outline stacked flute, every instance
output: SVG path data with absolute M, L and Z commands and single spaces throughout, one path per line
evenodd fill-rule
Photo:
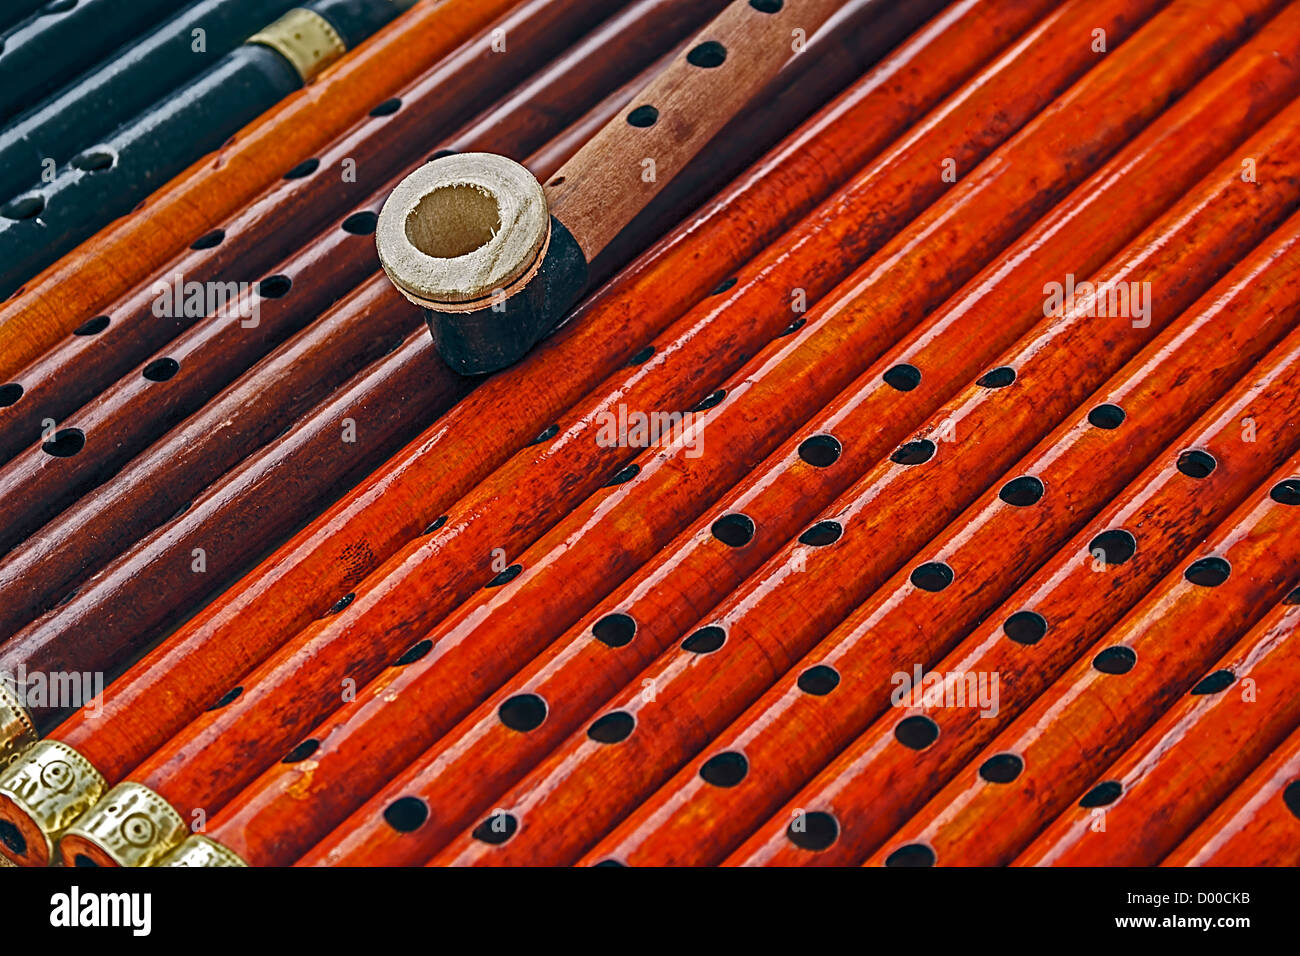
M 142 866 L 433 865 L 1296 865 L 1300 855 L 1300 258 L 1300 0 L 519 0 L 319 3 L 259 7 L 291 24 L 359 18 L 336 53 L 300 70 L 302 49 L 271 27 L 173 85 L 159 103 L 235 103 L 257 118 L 225 140 L 151 150 L 195 121 L 158 105 L 66 150 L 53 175 L 4 207 L 0 243 L 13 293 L 0 312 L 0 854 L 21 865 Z M 135 60 L 148 62 L 208 7 L 228 17 L 259 4 L 208 0 L 159 10 Z M 59 93 L 67 104 L 90 102 L 126 70 L 116 58 Z M 53 131 L 66 107 L 45 105 L 5 121 Z M 293 68 L 286 83 L 248 93 L 275 55 Z M 526 266 L 507 275 L 496 252 L 521 250 Z

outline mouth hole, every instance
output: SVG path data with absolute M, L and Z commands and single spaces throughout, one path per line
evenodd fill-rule
M 439 187 L 422 198 L 408 216 L 405 227 L 406 237 L 419 251 L 431 257 L 448 259 L 467 255 L 487 244 L 501 228 L 500 210 L 496 197 L 468 183 Z

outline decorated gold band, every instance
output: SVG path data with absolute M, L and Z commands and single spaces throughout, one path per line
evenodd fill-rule
M 78 841 L 88 842 L 121 867 L 153 866 L 187 837 L 189 831 L 182 817 L 165 799 L 144 785 L 128 781 L 114 787 L 100 799 L 96 806 L 85 814 L 68 829 L 63 838 L 64 862 L 69 863 L 69 846 Z
M 0 770 L 6 767 L 37 742 L 38 736 L 33 722 L 15 691 L 10 688 L 0 674 Z
M 247 865 L 237 854 L 209 838 L 199 835 L 192 835 L 164 858 L 158 865 L 164 867 L 246 867 Z
M 346 52 L 346 45 L 336 30 L 324 17 L 308 9 L 294 8 L 249 38 L 247 42 L 266 46 L 278 52 L 290 62 L 305 83 L 309 82 Z
M 0 775 L 0 794 L 22 810 L 39 830 L 44 840 L 45 857 L 52 860 L 55 846 L 67 828 L 100 799 L 108 788 L 104 777 L 77 751 L 59 741 L 43 740 L 34 745 Z

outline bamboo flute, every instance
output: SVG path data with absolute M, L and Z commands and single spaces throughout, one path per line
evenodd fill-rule
M 19 597 L 0 608 L 0 635 L 8 634 L 63 595 L 78 574 L 94 568 L 164 520 L 213 479 L 277 434 L 315 399 L 357 369 L 335 367 L 331 355 L 347 362 L 348 350 L 322 349 L 310 365 L 289 363 L 274 377 L 283 400 L 297 401 L 297 412 L 284 410 L 259 384 L 264 372 L 248 375 L 225 395 L 202 405 L 233 374 L 242 374 L 258 346 L 269 347 L 288 330 L 312 321 L 346 290 L 379 271 L 371 237 L 376 213 L 396 181 L 388 182 L 342 220 L 275 268 L 272 292 L 249 318 L 224 314 L 181 335 L 166 350 L 63 424 L 80 435 L 85 447 L 71 460 L 55 458 L 41 445 L 0 469 L 0 488 L 16 505 L 0 525 L 0 547 L 19 541 L 80 494 L 112 473 L 163 429 L 192 414 L 162 449 L 150 455 L 151 470 L 118 477 L 94 494 L 81 497 L 65 513 L 9 555 L 0 570 L 0 586 Z M 523 157 L 596 95 L 688 27 L 671 15 L 681 0 L 641 2 L 628 17 L 616 18 L 471 125 L 446 139 L 446 146 L 461 150 L 487 150 Z M 161 398 L 149 372 L 171 373 Z M 419 311 L 408 308 L 403 326 L 418 327 Z M 157 498 L 160 491 L 165 499 L 149 509 L 137 504 L 142 497 Z M 191 464 L 190 477 L 171 462 L 183 458 Z M 319 331 L 308 337 L 329 338 L 333 330 L 318 323 Z M 377 340 L 386 337 L 382 325 L 374 330 Z M 251 447 L 239 431 L 255 436 Z M 581 72 L 580 93 L 572 88 Z
M 340 62 L 239 133 L 212 156 L 201 159 L 144 202 L 143 208 L 111 225 L 41 273 L 0 307 L 0 379 L 8 377 L 87 321 L 103 313 L 103 309 L 259 193 L 263 188 L 303 161 L 374 107 L 518 3 L 514 0 L 424 0 Z M 568 9 L 589 10 L 572 2 L 544 4 L 558 14 Z
M 663 492 L 647 481 L 701 481 L 706 489 L 726 486 L 736 476 L 704 467 L 737 456 L 742 464 L 754 456 L 733 425 L 724 449 L 699 459 L 647 454 L 637 460 L 642 471 L 625 484 L 598 492 L 516 561 L 525 568 L 508 588 L 481 592 L 425 638 L 437 650 L 393 669 L 309 736 L 319 743 L 308 774 L 294 764 L 276 764 L 229 806 L 210 835 L 252 861 L 268 862 L 262 840 L 273 841 L 275 854 L 290 852 L 290 837 L 337 816 L 372 781 L 394 773 L 422 737 L 430 743 L 520 660 L 571 622 L 597 592 L 650 555 L 661 542 L 644 532 L 695 503 L 676 483 Z M 542 657 L 577 669 L 562 689 L 540 661 L 478 708 L 463 732 L 448 737 L 420 762 L 440 769 L 431 786 L 448 790 L 423 799 L 440 812 L 419 835 L 392 835 L 412 853 L 463 825 L 461 799 L 489 800 L 509 775 L 539 758 L 610 692 L 606 681 L 590 679 L 609 651 L 590 642 L 590 627 L 608 614 L 637 622 L 636 648 L 627 650 L 644 663 L 704 608 L 720 600 L 783 541 L 891 446 L 921 413 L 878 379 L 893 360 L 884 359 L 858 386 L 878 392 L 873 405 L 856 392 L 802 431 L 836 436 L 842 446 L 836 469 L 812 468 L 798 459 L 801 435 L 696 524 L 681 545 L 661 554 Z M 973 280 L 979 311 L 962 311 L 960 329 L 987 329 L 980 316 L 1001 317 L 1024 312 L 1019 328 L 1029 327 L 1042 305 L 1033 275 L 1046 279 L 1062 274 L 1083 255 L 1075 237 L 1054 245 L 1044 240 L 1065 220 L 1097 246 L 1082 263 L 1098 266 L 1123 240 L 1126 227 L 1134 233 L 1218 160 L 1218 155 L 1293 95 L 1296 78 L 1283 69 L 1270 79 L 1276 59 L 1267 53 L 1292 24 L 1281 22 L 1279 29 L 1242 50 L 1202 95 L 1155 128 L 1096 175 L 1097 189 L 1080 188 L 1081 204 L 1096 220 L 1064 205 L 1006 254 L 1016 264 L 1015 281 L 1001 286 L 983 277 Z M 977 344 L 953 335 L 950 343 L 933 330 L 933 320 L 915 333 L 937 350 L 926 370 L 980 359 Z M 522 736 L 498 719 L 498 709 L 514 698 L 546 702 L 545 723 Z M 756 535 L 729 548 L 709 530 L 726 514 L 749 516 Z M 445 764 L 450 751 L 476 767 L 472 792 L 458 785 L 464 778 Z M 796 375 L 772 373 L 783 385 L 772 401 L 783 403 L 803 390 Z M 1225 124 L 1219 138 L 1192 141 L 1185 129 L 1203 129 L 1212 115 Z M 1243 105 L 1239 92 L 1245 76 L 1255 78 L 1261 101 Z M 770 431 L 781 418 L 779 407 L 748 411 Z M 373 811 L 355 845 L 367 845 L 382 822 Z M 719 408 L 700 429 L 726 425 Z M 752 384 L 758 373 L 741 371 L 736 380 Z M 313 813 L 301 813 L 302 800 L 310 794 Z M 643 534 L 625 535 L 634 517 Z M 494 767 L 491 786 L 484 775 L 484 766 Z M 734 381 L 719 393 L 739 394 Z M 644 593 L 652 606 L 628 598 Z
M 537 467 L 531 452 L 517 457 L 453 508 L 451 520 L 425 543 L 406 548 L 354 591 L 355 599 L 338 617 L 311 625 L 243 680 L 244 694 L 221 712 L 202 717 L 137 768 L 130 779 L 164 797 L 211 813 L 275 759 L 274 746 L 285 747 L 338 704 L 339 681 L 366 681 L 483 581 L 494 587 L 514 578 L 510 570 L 496 582 L 489 560 L 492 547 L 510 546 L 501 536 L 505 526 L 518 538 L 530 527 L 543 532 L 548 510 L 579 499 L 578 492 L 600 484 L 599 459 L 607 459 L 611 472 L 625 452 L 578 440 L 593 428 L 599 411 L 619 398 L 640 407 L 642 399 L 623 385 L 621 377 L 589 407 L 581 407 L 564 418 L 558 439 L 547 451 L 547 468 Z M 845 232 L 842 214 L 830 221 L 821 210 L 795 230 L 801 258 L 770 250 L 759 264 L 743 270 L 730 304 L 744 303 L 741 313 L 729 312 L 731 322 L 754 323 L 774 335 L 786 322 L 784 277 L 849 267 L 855 246 L 879 246 L 894 217 L 879 217 L 865 233 Z M 985 224 L 971 240 L 963 235 L 941 276 L 932 276 L 922 257 L 913 257 L 908 269 L 888 272 L 893 283 L 915 268 L 927 275 L 923 295 L 902 304 L 890 319 L 905 328 L 983 264 L 989 253 L 1011 239 L 1050 204 L 1039 183 L 1026 197 L 1013 183 L 993 176 L 1005 189 L 987 189 L 982 201 L 997 208 L 997 228 Z M 644 370 L 678 369 L 683 362 L 697 378 L 710 363 L 723 363 L 747 342 L 733 325 L 710 328 L 689 314 L 637 369 L 637 383 L 663 382 Z M 858 361 L 845 372 L 819 368 L 823 401 L 861 369 L 861 344 L 888 331 L 841 322 L 827 327 L 849 333 L 840 344 L 846 362 Z M 1129 135 L 1123 120 L 1139 122 L 1123 112 L 1115 125 L 1101 124 L 1089 144 L 1078 146 L 1074 183 L 1086 174 L 1089 154 L 1096 165 Z M 1070 71 L 1070 60 L 1045 41 L 1054 70 Z M 910 176 L 889 197 L 908 209 Z M 960 156 L 977 148 L 971 128 L 962 128 Z M 992 126 L 1014 122 L 1015 112 L 1003 101 Z M 251 759 L 246 734 L 267 750 L 260 765 Z M 242 753 L 247 775 L 231 772 L 229 754 Z M 408 585 L 421 580 L 418 601 Z M 725 304 L 705 311 L 728 314 Z M 854 187 L 873 180 L 868 176 L 855 180 Z M 1035 98 L 1048 91 L 1039 85 Z
M 614 859 L 629 865 L 694 865 L 719 862 L 843 748 L 869 727 L 891 702 L 892 676 L 928 666 L 944 656 L 1033 569 L 1068 538 L 1300 320 L 1300 284 L 1289 271 L 1300 265 L 1299 219 L 1279 242 L 1270 241 L 1215 287 L 1000 479 L 998 491 L 987 493 L 924 549 L 925 557 L 953 570 L 954 581 L 937 594 L 912 585 L 910 568 L 898 573 L 801 661 L 757 703 L 587 855 L 588 860 Z M 1300 335 L 1293 334 L 1280 349 L 1282 372 L 1270 384 L 1283 395 L 1269 407 L 1269 421 L 1300 415 Z M 742 753 L 748 764 L 744 787 L 726 788 L 707 785 L 699 770 L 719 753 Z M 1103 401 L 1125 410 L 1123 429 L 1097 428 L 1088 418 Z M 906 725 L 901 737 L 915 727 L 920 741 L 948 722 L 942 707 Z M 1254 375 L 1231 393 L 1238 405 L 1250 398 L 1259 405 L 1259 379 Z M 1223 332 L 1225 314 L 1231 314 L 1244 326 L 1228 335 Z M 996 714 L 980 711 L 984 727 L 1006 708 L 998 697 Z M 995 673 L 986 669 L 956 667 L 936 673 Z M 896 797 L 892 790 L 878 799 L 888 806 Z M 897 718 L 885 732 L 897 737 Z M 965 704 L 979 710 L 982 698 Z
M 1210 177 L 1194 192 L 1204 205 L 1193 211 L 1187 237 L 1196 241 L 1201 264 L 1195 267 L 1166 248 L 1136 243 L 1097 278 L 1112 281 L 1146 278 L 1153 281 L 1152 323 L 1144 329 L 1070 313 L 1010 353 L 1020 387 L 1006 390 L 979 384 L 940 411 L 919 436 L 865 476 L 815 524 L 699 622 L 702 627 L 640 675 L 612 703 L 612 710 L 630 712 L 637 730 L 614 748 L 575 735 L 502 800 L 510 813 L 480 827 L 516 827 L 505 843 L 462 836 L 444 851 L 439 861 L 501 863 L 571 860 L 664 780 L 752 701 L 980 492 L 969 476 L 999 474 L 1151 337 L 1220 273 L 1300 201 L 1293 191 L 1285 153 L 1297 131 L 1293 118 L 1273 124 L 1251 145 L 1268 147 L 1276 195 L 1267 198 L 1234 188 L 1239 165 Z M 951 581 L 951 568 L 941 573 L 927 563 L 912 572 L 918 587 L 938 591 Z M 554 813 L 570 814 L 578 803 L 583 811 L 557 831 L 551 823 Z M 1036 380 L 1052 391 L 1019 402 Z M 956 439 L 939 446 L 949 422 L 956 424 Z M 1174 273 L 1181 277 L 1164 290 L 1156 280 Z M 643 699 L 641 680 L 654 689 L 653 700 Z M 979 434 L 979 441 L 960 441 L 960 434 Z M 691 702 L 709 700 L 707 714 Z M 852 566 L 852 577 L 838 572 Z
M 429 136 L 442 134 L 496 98 L 507 96 L 516 84 L 548 83 L 580 89 L 583 61 L 561 53 L 568 36 L 589 16 L 610 5 L 608 0 L 556 4 L 530 0 L 501 21 L 499 26 L 512 40 L 501 53 L 492 48 L 490 32 L 475 37 L 390 98 L 369 104 L 370 112 L 303 163 L 281 169 L 275 181 L 249 204 L 212 223 L 214 228 L 129 289 L 31 365 L 6 377 L 8 386 L 23 389 L 18 399 L 0 411 L 0 458 L 8 458 L 43 439 L 44 419 L 61 420 L 197 322 L 208 310 L 173 309 L 156 315 L 160 290 L 182 283 L 249 282 L 274 273 L 274 266 L 294 251 L 308 254 L 318 232 L 327 235 L 347 213 L 429 151 Z M 681 4 L 643 3 L 596 30 L 596 40 L 610 42 L 620 27 L 643 28 L 644 12 L 677 13 L 664 22 L 665 33 L 690 29 L 692 14 L 682 15 Z M 609 67 L 589 38 L 577 45 L 603 73 Z M 633 61 L 651 57 L 634 31 L 628 54 Z M 557 53 L 559 63 L 530 80 L 525 77 Z M 651 41 L 662 35 L 657 27 L 645 31 Z
M 1300 866 L 1300 731 L 1296 731 L 1262 763 L 1257 770 L 1163 861 L 1163 866 Z
M 805 212 L 925 109 L 962 81 L 1032 18 L 1034 10 L 1010 1 L 993 4 L 964 3 L 903 48 L 788 139 L 695 216 L 688 227 L 680 227 L 594 298 L 565 329 L 517 368 L 487 380 L 393 462 L 302 533 L 150 655 L 127 677 L 108 686 L 100 718 L 87 722 L 77 713 L 54 736 L 63 746 L 84 750 L 86 759 L 113 784 L 227 689 L 298 626 L 329 608 L 403 539 L 418 534 L 466 487 L 536 433 L 553 414 L 626 358 L 632 349 L 608 334 L 620 327 L 652 333 Z M 456 461 L 462 469 L 441 498 L 427 502 L 428 488 Z M 548 373 L 548 360 L 583 359 L 566 365 L 574 373 L 558 381 Z M 489 437 L 470 425 L 488 411 L 501 432 Z M 44 646 L 56 651 L 55 634 L 48 634 Z
M 1173 701 L 1190 689 L 1212 661 L 1222 654 L 1300 579 L 1300 536 L 1296 532 L 1300 456 L 1293 456 L 1182 562 L 1144 600 L 1084 654 L 868 860 L 866 865 L 993 865 L 1010 862 L 1057 813 L 1084 795 L 1088 781 L 1138 738 Z
M 1152 865 L 1160 861 L 1300 724 L 1300 696 L 1291 691 L 1300 675 L 1300 603 L 1282 601 L 1202 677 L 1189 693 L 1101 775 L 1076 806 L 1065 811 L 1015 861 L 1015 865 Z

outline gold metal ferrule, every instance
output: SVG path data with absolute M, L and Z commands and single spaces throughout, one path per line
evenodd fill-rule
M 94 807 L 74 823 L 63 836 L 60 849 L 66 864 L 73 864 L 75 855 L 88 843 L 93 850 L 86 856 L 104 855 L 112 862 L 123 867 L 153 866 L 188 836 L 188 829 L 181 815 L 162 797 L 142 784 L 127 781 L 110 789 Z
M 0 770 L 13 763 L 23 753 L 37 742 L 38 735 L 32 720 L 18 697 L 6 684 L 0 675 Z
M 303 8 L 294 8 L 249 38 L 246 42 L 267 46 L 284 56 L 300 75 L 305 85 L 346 53 L 347 48 L 342 38 L 329 21 L 316 12 Z
M 55 845 L 67 828 L 100 799 L 108 788 L 106 781 L 93 765 L 74 749 L 60 741 L 46 740 L 37 743 L 0 774 L 0 799 L 6 800 L 28 816 L 44 841 L 44 861 L 53 860 Z
M 181 845 L 170 852 L 158 865 L 164 867 L 246 867 L 247 865 L 237 854 L 213 840 L 201 835 L 191 835 Z

